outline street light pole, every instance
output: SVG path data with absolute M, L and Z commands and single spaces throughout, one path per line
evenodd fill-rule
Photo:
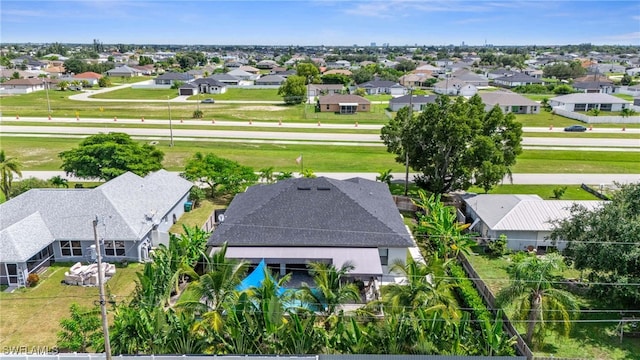
M 170 103 L 169 96 L 167 101 L 168 105 L 169 119 L 170 139 L 170 147 L 173 147 L 173 139 L 172 124 L 172 120 Z
M 46 92 L 47 104 L 48 108 L 48 112 L 49 116 L 51 114 L 51 110 L 50 101 L 48 90 L 49 88 L 49 84 L 47 80 L 48 79 L 43 79 L 43 83 L 45 87 Z

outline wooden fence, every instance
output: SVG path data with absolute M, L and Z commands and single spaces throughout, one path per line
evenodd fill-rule
M 495 307 L 495 296 L 481 279 L 479 275 L 468 261 L 464 255 L 460 252 L 458 258 L 463 268 L 473 283 L 475 287 L 485 301 L 490 311 L 495 315 L 498 311 Z M 516 337 L 516 347 L 521 355 L 525 356 L 528 360 L 532 360 L 534 357 L 533 353 L 505 314 L 503 312 L 503 321 L 505 329 L 510 337 Z

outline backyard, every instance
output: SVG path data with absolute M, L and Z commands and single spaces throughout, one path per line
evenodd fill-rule
M 581 312 L 579 320 L 573 323 L 573 327 L 569 337 L 564 338 L 550 332 L 546 334 L 543 347 L 534 352 L 536 356 L 547 356 L 561 358 L 617 359 L 640 359 L 640 340 L 631 338 L 626 338 L 621 342 L 616 330 L 620 317 L 619 311 L 609 311 L 607 307 L 596 303 L 581 291 L 574 291 L 580 302 Z M 466 257 L 492 292 L 496 294 L 509 283 L 507 269 L 511 261 L 509 256 L 497 257 L 497 258 L 484 254 L 483 248 L 475 248 L 476 252 Z M 565 279 L 579 279 L 581 274 L 577 271 L 570 268 L 562 274 Z M 516 327 L 520 333 L 524 333 L 524 324 L 515 322 Z
M 74 302 L 86 308 L 93 308 L 98 302 L 98 288 L 66 285 L 61 283 L 64 278 L 64 274 L 72 264 L 68 263 L 54 263 L 40 277 L 40 281 L 36 287 L 30 288 L 22 288 L 10 293 L 0 292 L 0 346 L 40 346 L 55 347 L 60 320 L 69 316 L 69 306 Z M 142 268 L 142 264 L 129 264 L 125 267 L 118 266 L 114 277 L 107 281 L 105 285 L 106 291 L 110 296 L 110 300 L 120 303 L 126 301 L 135 287 L 136 273 Z

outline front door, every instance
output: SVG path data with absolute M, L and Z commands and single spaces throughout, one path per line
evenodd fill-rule
M 6 271 L 9 285 L 18 285 L 18 271 L 17 264 L 5 264 L 6 266 Z

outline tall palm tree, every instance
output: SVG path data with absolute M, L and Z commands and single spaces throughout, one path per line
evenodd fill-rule
M 392 263 L 391 270 L 406 277 L 406 283 L 392 284 L 385 287 L 382 296 L 382 303 L 385 310 L 391 313 L 400 313 L 415 310 L 419 308 L 438 313 L 445 318 L 456 319 L 460 316 L 452 291 L 453 284 L 445 275 L 446 264 L 435 257 L 427 264 L 416 261 L 408 254 L 406 264 L 397 260 Z
M 16 158 L 8 157 L 5 154 L 4 150 L 0 150 L 0 189 L 4 195 L 7 200 L 10 198 L 10 192 L 13 179 L 15 174 L 21 177 L 22 175 L 21 171 L 22 165 Z
M 235 290 L 246 274 L 248 263 L 226 258 L 227 245 L 225 242 L 219 250 L 214 253 L 208 261 L 205 273 L 200 276 L 196 276 L 195 280 L 188 287 L 176 304 L 176 306 L 191 310 L 202 314 L 202 317 L 214 331 L 221 331 L 223 324 L 223 314 L 225 304 L 231 301 L 235 296 Z
M 313 262 L 308 265 L 310 269 L 310 273 L 313 277 L 315 285 L 312 287 L 304 282 L 300 290 L 304 301 L 308 301 L 314 305 L 321 307 L 321 313 L 326 317 L 336 314 L 339 306 L 349 301 L 360 301 L 360 295 L 359 290 L 354 283 L 344 284 L 345 277 L 356 267 L 351 263 L 346 261 L 339 269 L 332 264 Z
M 64 178 L 63 179 L 60 175 L 56 175 L 48 180 L 54 187 L 61 188 L 67 188 L 69 187 L 68 180 Z
M 541 345 L 544 339 L 544 333 L 548 327 L 567 336 L 571 328 L 571 321 L 577 317 L 579 308 L 576 298 L 570 293 L 553 287 L 553 281 L 558 278 L 556 274 L 564 267 L 562 256 L 558 254 L 549 254 L 544 257 L 529 256 L 515 263 L 509 270 L 509 274 L 512 281 L 510 285 L 499 292 L 496 298 L 497 305 L 502 307 L 512 305 L 514 309 L 513 318 L 527 322 L 526 342 L 530 344 Z M 535 334 L 536 343 L 532 343 Z

